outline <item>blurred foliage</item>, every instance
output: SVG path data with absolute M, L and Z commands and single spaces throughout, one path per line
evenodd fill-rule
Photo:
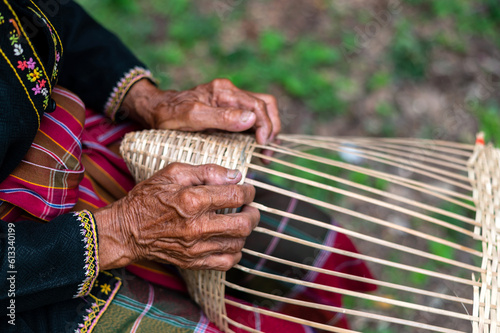
M 227 37 L 226 27 L 245 20 L 246 3 L 241 1 L 215 1 L 201 11 L 197 2 L 185 0 L 150 0 L 146 1 L 128 0 L 78 0 L 99 21 L 119 35 L 130 48 L 152 69 L 164 88 L 185 89 L 217 77 L 228 77 L 240 88 L 255 91 L 279 92 L 288 96 L 302 105 L 320 120 L 348 114 L 353 110 L 353 102 L 364 96 L 410 83 L 419 84 L 429 79 L 429 68 L 435 53 L 442 50 L 456 54 L 468 53 L 472 39 L 479 38 L 492 40 L 500 48 L 500 2 L 496 0 L 401 0 L 406 12 L 402 15 L 394 15 L 389 22 L 393 34 L 384 56 L 373 67 L 361 86 L 353 78 L 351 73 L 364 66 L 362 55 L 370 38 L 365 34 L 369 25 L 375 21 L 370 11 L 362 10 L 352 13 L 339 12 L 332 3 L 324 8 L 333 19 L 347 22 L 345 26 L 336 27 L 326 35 L 311 31 L 301 31 L 299 37 L 292 39 L 278 28 L 257 29 L 251 38 Z M 391 97 L 375 106 L 375 116 L 383 123 L 369 134 L 397 135 L 399 107 Z M 498 126 L 498 111 L 488 98 L 472 111 L 491 139 L 498 140 L 494 126 Z M 433 28 L 432 33 L 423 33 L 420 27 L 429 22 L 448 24 L 448 29 Z M 416 132 L 423 135 L 425 131 Z
M 487 140 L 494 142 L 498 145 L 500 144 L 500 109 L 497 103 L 490 104 L 480 104 L 473 108 L 473 110 L 477 117 L 481 126 L 481 128 L 484 132 Z

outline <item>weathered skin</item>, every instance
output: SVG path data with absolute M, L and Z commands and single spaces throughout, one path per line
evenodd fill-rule
M 214 165 L 194 166 L 176 163 L 161 170 L 149 179 L 136 185 L 124 198 L 96 211 L 94 215 L 98 228 L 100 270 L 122 267 L 144 259 L 174 264 L 182 268 L 228 270 L 241 259 L 241 250 L 247 237 L 259 222 L 259 210 L 245 205 L 253 201 L 256 190 L 250 185 L 235 185 L 242 179 L 239 172 Z M 237 132 L 253 129 L 258 143 L 263 144 L 272 142 L 281 129 L 277 103 L 274 96 L 247 92 L 235 87 L 228 79 L 218 79 L 186 91 L 161 91 L 149 81 L 144 79 L 136 83 L 127 94 L 121 109 L 125 115 L 151 128 L 196 131 L 208 129 L 218 129 Z M 215 213 L 217 209 L 242 207 L 239 213 L 224 215 Z
M 239 261 L 245 240 L 258 223 L 260 215 L 257 209 L 245 205 L 239 213 L 231 214 L 216 214 L 216 209 L 227 208 L 236 208 L 249 203 L 254 199 L 255 189 L 249 185 L 235 185 L 241 178 L 241 173 L 215 165 L 194 166 L 175 162 L 157 173 L 151 178 L 140 183 L 124 198 L 95 212 L 95 217 L 98 224 L 100 268 L 103 270 L 125 266 L 136 261 L 145 259 L 174 264 L 182 268 L 227 270 Z
M 207 129 L 217 129 L 235 132 L 245 131 L 251 128 L 255 129 L 257 143 L 263 144 L 271 142 L 281 130 L 277 100 L 271 95 L 253 93 L 244 91 L 237 88 L 228 79 L 216 79 L 209 83 L 200 85 L 190 90 L 184 91 L 161 91 L 148 80 L 142 80 L 135 84 L 127 95 L 122 106 L 123 111 L 132 118 L 151 128 L 160 129 L 173 129 L 189 131 L 199 131 Z

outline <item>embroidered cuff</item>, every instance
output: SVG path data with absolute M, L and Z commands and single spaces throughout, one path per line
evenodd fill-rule
M 97 228 L 92 214 L 87 209 L 79 212 L 75 212 L 74 215 L 80 223 L 82 240 L 85 250 L 83 261 L 84 263 L 83 267 L 85 272 L 85 277 L 81 284 L 79 284 L 77 292 L 74 296 L 76 298 L 88 295 L 97 277 L 99 271 L 97 241 Z
M 85 298 L 90 306 L 83 313 L 81 320 L 78 324 L 78 326 L 74 332 L 77 333 L 85 333 L 92 332 L 98 321 L 111 303 L 121 286 L 122 282 L 120 278 L 106 271 L 99 273 L 98 281 L 96 281 L 89 296 Z
M 122 78 L 116 85 L 106 103 L 104 110 L 106 115 L 110 117 L 114 122 L 116 113 L 120 107 L 123 100 L 126 94 L 133 84 L 139 80 L 143 78 L 149 78 L 152 82 L 156 82 L 150 71 L 140 67 L 135 67 L 127 73 Z

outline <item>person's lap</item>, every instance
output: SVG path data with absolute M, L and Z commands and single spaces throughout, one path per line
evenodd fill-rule
M 190 298 L 182 281 L 171 266 L 154 263 L 141 263 L 111 273 L 121 278 L 123 284 L 111 303 L 103 306 L 108 308 L 96 314 L 101 316 L 93 331 L 97 332 L 123 331 L 208 332 L 217 332 L 218 328 L 211 324 L 200 309 Z M 86 121 L 81 135 L 82 149 L 81 161 L 85 167 L 85 173 L 78 188 L 80 193 L 73 210 L 88 209 L 92 211 L 124 196 L 134 185 L 134 181 L 116 150 L 121 137 L 127 132 L 138 129 L 135 125 L 126 123 L 114 124 L 101 115 L 86 109 L 85 113 Z M 346 257 L 325 255 L 321 252 L 291 244 L 266 235 L 254 233 L 247 239 L 246 248 L 262 253 L 271 254 L 287 260 L 335 269 L 350 259 Z M 324 229 L 305 225 L 299 221 L 285 220 L 281 217 L 263 213 L 261 219 L 261 226 L 300 237 L 330 246 L 338 246 L 355 251 L 351 242 L 343 235 L 328 232 Z M 275 208 L 330 223 L 331 217 L 311 205 L 265 190 L 257 189 L 256 201 Z M 240 271 L 232 268 L 227 275 L 229 280 L 250 288 L 255 285 L 269 292 L 278 290 L 281 295 L 303 296 L 288 283 L 274 283 L 262 278 L 242 276 Z M 245 266 L 294 278 L 315 281 L 318 277 L 303 270 L 291 270 L 284 265 L 244 255 L 241 263 Z M 266 318 L 265 322 L 271 327 L 277 323 L 291 332 L 300 332 L 305 330 L 301 326 Z M 257 305 L 262 304 L 262 300 L 228 290 L 229 295 Z M 351 285 L 344 280 L 332 279 L 331 285 L 347 288 L 370 289 L 369 286 Z M 370 274 L 363 263 L 356 265 L 343 265 L 351 268 L 350 274 Z M 265 303 L 277 310 L 297 315 L 297 310 L 283 305 Z M 101 292 L 106 294 L 112 292 L 99 277 L 95 284 Z M 330 293 L 331 304 L 341 306 L 341 296 Z M 329 321 L 334 314 L 318 316 L 318 320 Z M 26 216 L 20 208 L 16 219 Z M 238 309 L 231 309 L 228 313 L 238 316 Z M 68 96 L 54 96 L 57 101 Z M 75 108 L 82 107 L 77 104 L 73 103 Z

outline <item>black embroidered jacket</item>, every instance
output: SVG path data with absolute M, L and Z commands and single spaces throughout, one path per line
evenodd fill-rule
M 128 89 L 138 80 L 151 75 L 116 37 L 98 24 L 77 4 L 68 0 L 0 0 L 0 181 L 10 174 L 29 149 L 44 113 L 52 111 L 56 106 L 49 96 L 56 83 L 75 92 L 91 108 L 107 113 L 113 117 Z M 86 250 L 81 235 L 96 240 L 97 232 L 92 214 L 88 212 L 62 215 L 44 225 L 27 221 L 10 224 L 0 220 L 0 331 L 31 332 L 90 332 L 110 298 L 95 288 L 82 291 L 82 285 L 93 285 L 99 269 L 88 270 L 82 265 L 84 256 L 97 255 L 97 242 L 93 254 Z M 116 286 L 121 282 L 110 274 L 100 273 L 99 280 L 109 280 L 109 285 Z

